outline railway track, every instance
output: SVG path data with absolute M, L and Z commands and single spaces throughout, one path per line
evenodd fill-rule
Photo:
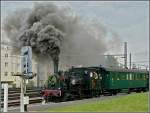
M 20 88 L 16 88 L 14 89 L 10 88 L 8 91 L 8 107 L 15 106 L 19 106 L 20 104 Z M 40 89 L 38 88 L 34 88 L 32 89 L 27 89 L 26 94 L 28 97 L 29 95 L 29 104 L 38 103 L 40 103 L 42 100 L 42 98 L 40 94 Z M 3 109 L 4 102 L 3 104 L 4 98 L 4 92 L 2 89 L 1 98 L 1 106 Z

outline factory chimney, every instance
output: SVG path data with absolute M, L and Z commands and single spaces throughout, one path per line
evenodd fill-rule
M 127 68 L 127 42 L 124 42 L 124 68 Z
M 131 52 L 130 54 L 130 70 L 131 68 Z

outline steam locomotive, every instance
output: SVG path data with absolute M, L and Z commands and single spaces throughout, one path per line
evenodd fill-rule
M 46 88 L 42 90 L 42 95 L 46 101 L 51 101 L 56 102 L 73 100 L 87 98 L 98 97 L 105 94 L 116 95 L 117 93 L 124 92 L 129 93 L 133 91 L 138 92 L 144 91 L 142 92 L 144 92 L 148 90 L 149 82 L 149 75 L 147 70 L 128 69 L 114 68 L 108 68 L 100 66 L 96 66 L 98 67 L 73 67 L 69 69 L 70 70 L 64 72 L 60 72 L 59 71 L 57 75 L 49 76 L 49 77 L 47 81 L 47 86 Z

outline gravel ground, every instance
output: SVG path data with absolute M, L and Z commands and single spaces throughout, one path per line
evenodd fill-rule
M 118 94 L 114 96 L 102 96 L 97 98 L 93 98 L 80 100 L 72 101 L 64 102 L 54 103 L 50 102 L 43 105 L 42 103 L 32 104 L 28 105 L 28 110 L 29 112 L 34 111 L 41 111 L 49 108 L 60 107 L 70 105 L 80 104 L 84 103 L 82 104 L 89 102 L 102 100 L 114 98 L 117 98 L 121 96 L 128 95 L 125 93 L 122 93 Z M 19 112 L 20 111 L 20 107 L 10 107 L 8 111 L 11 112 Z

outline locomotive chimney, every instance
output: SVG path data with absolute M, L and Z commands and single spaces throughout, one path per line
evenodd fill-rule
M 58 60 L 54 60 L 53 62 L 54 68 L 54 74 L 58 74 L 58 65 L 59 61 Z

